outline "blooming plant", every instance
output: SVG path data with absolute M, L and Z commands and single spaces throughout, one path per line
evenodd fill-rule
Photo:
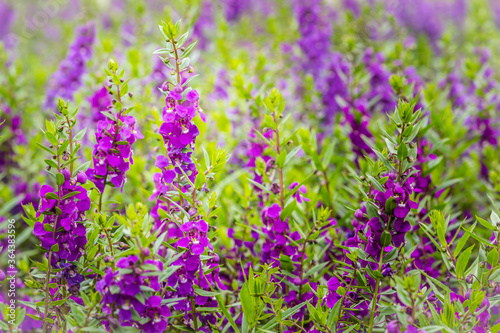
M 498 58 L 494 56 L 500 42 L 497 5 L 490 0 L 372 1 L 237 0 L 157 1 L 72 1 L 50 9 L 53 18 L 40 28 L 40 13 L 23 3 L 4 4 L 0 4 L 0 61 L 0 157 L 0 332 L 220 332 L 249 333 L 500 332 L 500 195 Z M 29 37 L 17 17 L 31 17 L 36 28 Z M 52 56 L 42 58 L 41 48 Z M 162 20 L 165 14 L 178 20 Z

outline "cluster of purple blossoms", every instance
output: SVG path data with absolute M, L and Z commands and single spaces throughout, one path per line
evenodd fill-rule
M 37 216 L 44 215 L 43 222 L 36 222 L 34 226 L 33 234 L 41 240 L 41 246 L 48 251 L 55 245 L 58 244 L 58 250 L 53 252 L 51 257 L 51 265 L 56 268 L 60 269 L 64 269 L 61 274 L 66 280 L 70 286 L 70 293 L 77 294 L 79 289 L 79 285 L 84 279 L 69 262 L 76 261 L 84 254 L 84 248 L 87 242 L 86 233 L 86 229 L 83 223 L 86 219 L 85 214 L 88 209 L 90 209 L 91 202 L 86 189 L 80 186 L 86 183 L 87 177 L 83 171 L 79 171 L 76 177 L 71 177 L 69 170 L 65 168 L 60 172 L 64 177 L 64 182 L 60 187 L 60 192 L 48 185 L 43 185 L 40 190 L 40 194 L 41 200 Z M 62 212 L 58 216 L 57 212 Z
M 337 98 L 341 98 L 345 99 L 349 95 L 348 82 L 346 82 L 351 70 L 348 62 L 343 59 L 340 53 L 332 53 L 331 59 L 327 75 L 325 81 L 324 91 L 322 93 L 322 103 L 324 107 L 325 121 L 326 119 L 327 124 L 331 124 L 334 116 L 342 110 L 342 108 L 338 103 Z
M 192 315 L 193 305 L 200 307 L 218 307 L 218 302 L 214 297 L 201 295 L 195 289 L 211 292 L 211 287 L 219 286 L 220 289 L 225 289 L 219 278 L 219 257 L 214 253 L 211 254 L 211 258 L 203 264 L 199 256 L 204 252 L 197 254 L 193 252 L 193 244 L 203 243 L 202 238 L 206 237 L 206 233 L 197 230 L 193 232 L 193 227 L 187 233 L 186 237 L 191 245 L 191 250 L 184 253 L 172 265 L 180 266 L 172 276 L 168 277 L 167 285 L 176 291 L 167 290 L 165 294 L 165 299 L 172 298 L 185 297 L 185 299 L 174 303 L 173 309 L 184 313 L 187 325 L 190 320 L 195 320 Z M 211 332 L 210 325 L 216 325 L 217 319 L 216 314 L 212 313 L 201 314 L 197 313 L 198 318 L 204 325 L 199 329 L 204 332 Z M 176 246 L 187 245 L 182 243 L 186 241 L 182 239 L 177 242 Z M 203 273 L 203 266 L 212 271 L 208 273 Z M 199 250 L 206 250 L 199 247 Z
M 4 140 L 0 148 L 0 173 L 6 172 L 10 171 L 8 169 L 16 165 L 16 163 L 13 158 L 15 156 L 14 149 L 14 145 L 21 145 L 27 142 L 25 134 L 21 126 L 22 122 L 21 116 L 13 114 L 9 106 L 3 105 L 1 109 L 0 120 L 0 133 Z
M 419 205 L 410 199 L 411 194 L 420 191 L 414 187 L 415 179 L 412 177 L 398 179 L 397 173 L 392 169 L 384 186 L 385 192 L 373 189 L 371 195 L 377 207 L 375 212 L 377 216 L 374 216 L 369 219 L 363 210 L 359 209 L 355 212 L 355 219 L 356 235 L 346 241 L 347 246 L 357 247 L 361 245 L 367 253 L 378 261 L 382 250 L 381 237 L 383 232 L 387 231 L 391 233 L 391 244 L 395 247 L 399 247 L 405 243 L 405 235 L 411 228 L 410 223 L 405 219 L 411 209 L 416 209 Z M 366 236 L 366 241 L 359 236 L 359 234 Z
M 167 90 L 167 95 L 165 101 L 166 105 L 163 109 L 163 123 L 158 131 L 163 137 L 165 146 L 168 152 L 168 158 L 161 155 L 157 157 L 156 166 L 162 170 L 161 177 L 163 182 L 170 185 L 177 176 L 182 176 L 184 172 L 192 182 L 197 174 L 197 170 L 191 156 L 195 143 L 196 138 L 199 134 L 199 130 L 192 120 L 198 114 L 205 121 L 205 116 L 198 104 L 199 96 L 196 90 L 186 90 L 179 85 L 172 90 Z
M 227 21 L 232 23 L 238 21 L 244 13 L 250 6 L 251 5 L 251 1 L 247 0 L 226 0 L 222 1 L 224 13 L 224 15 Z
M 103 306 L 103 310 L 108 316 L 108 320 L 104 322 L 107 328 L 118 324 L 113 317 L 117 314 L 120 327 L 136 327 L 147 333 L 165 332 L 168 324 L 168 319 L 171 313 L 168 305 L 162 305 L 162 297 L 157 295 L 151 295 L 148 298 L 144 289 L 158 294 L 161 290 L 161 284 L 155 272 L 163 270 L 163 265 L 161 261 L 147 259 L 143 262 L 136 255 L 121 258 L 116 265 L 119 270 L 115 272 L 108 267 L 106 273 L 102 279 L 96 283 L 96 290 L 100 292 L 103 296 L 102 302 Z M 137 321 L 133 316 L 134 312 L 138 314 L 140 318 L 145 320 Z M 152 266 L 156 266 L 157 270 L 150 268 Z M 143 264 L 149 266 L 143 268 Z
M 50 108 L 55 107 L 55 101 L 57 97 L 67 100 L 72 100 L 75 91 L 79 89 L 82 83 L 82 77 L 86 71 L 86 64 L 92 55 L 92 48 L 96 38 L 96 27 L 93 21 L 77 28 L 75 40 L 69 47 L 68 53 L 66 57 L 60 64 L 57 70 L 52 76 L 50 80 L 46 98 L 45 107 Z
M 394 10 L 396 17 L 400 23 L 407 27 L 407 29 L 415 33 L 426 35 L 434 46 L 441 37 L 444 29 L 444 23 L 441 16 L 443 4 L 442 2 L 425 0 L 417 3 L 410 0 L 401 0 Z M 422 16 L 428 18 L 428 20 L 422 20 Z
M 325 9 L 320 0 L 294 0 L 294 11 L 298 24 L 301 37 L 298 44 L 304 54 L 306 61 L 302 61 L 302 70 L 312 75 L 318 88 L 323 91 L 322 74 L 328 64 L 328 56 L 330 53 L 332 28 L 328 18 L 324 15 Z
M 104 86 L 97 90 L 88 100 L 90 105 L 89 114 L 90 121 L 95 124 L 102 120 L 105 120 L 106 117 L 102 114 L 102 111 L 106 111 L 112 105 L 112 101 L 109 94 L 109 92 Z
M 393 111 L 397 104 L 397 99 L 393 95 L 393 90 L 390 81 L 391 72 L 389 72 L 384 64 L 385 58 L 384 54 L 380 52 L 374 52 L 373 48 L 368 48 L 365 52 L 363 58 L 366 68 L 366 69 L 370 75 L 370 83 L 369 87 L 370 89 L 365 96 L 366 99 L 370 101 L 377 98 L 377 101 L 374 105 L 374 107 L 379 107 L 384 113 Z
M 364 137 L 365 137 L 372 141 L 373 136 L 369 128 L 370 116 L 368 113 L 367 103 L 361 99 L 357 99 L 352 104 L 352 106 L 346 106 L 342 109 L 344 113 L 345 119 L 344 124 L 348 123 L 351 128 L 348 135 L 351 141 L 355 155 L 359 158 L 367 154 L 372 153 L 372 150 L 366 142 Z
M 7 38 L 10 32 L 12 24 L 13 24 L 16 16 L 16 12 L 9 4 L 2 1 L 0 4 L 0 41 L 5 43 L 7 47 L 11 46 L 12 41 Z
M 448 87 L 449 89 L 448 98 L 453 102 L 453 106 L 457 108 L 464 107 L 467 101 L 467 90 L 458 73 L 457 72 L 453 72 L 448 75 L 446 79 L 442 80 L 439 84 L 440 88 L 444 88 Z
M 368 301 L 363 301 L 358 304 L 359 298 L 359 294 L 355 291 L 349 291 L 349 292 L 344 299 L 343 305 L 346 310 L 341 318 L 346 319 L 353 315 L 359 318 L 365 317 L 368 313 Z M 342 300 L 342 296 L 337 292 L 340 286 L 341 287 L 345 288 L 346 284 L 344 283 L 350 283 L 355 286 L 356 282 L 355 279 L 346 275 L 343 278 L 345 282 L 341 283 L 339 279 L 335 276 L 329 279 L 327 283 L 328 291 L 329 291 L 326 297 L 326 305 L 332 309 L 338 301 Z M 354 309 L 352 310 L 347 310 L 348 309 Z
M 282 209 L 280 205 L 276 203 L 272 205 L 264 208 L 261 213 L 261 217 L 264 224 L 263 231 L 267 236 L 262 247 L 262 258 L 263 262 L 274 264 L 276 266 L 280 266 L 280 255 L 283 254 L 291 257 L 297 254 L 297 248 L 291 244 L 290 240 L 288 240 L 286 236 L 288 236 L 295 241 L 301 238 L 299 232 L 294 232 L 290 234 L 290 230 L 288 220 L 284 221 L 281 220 L 280 216 Z
M 96 186 L 102 194 L 106 185 L 113 184 L 115 187 L 123 189 L 126 179 L 125 173 L 129 170 L 130 164 L 133 164 L 133 157 L 132 144 L 138 139 L 142 139 L 143 137 L 136 127 L 136 120 L 133 116 L 127 115 L 123 115 L 122 112 L 118 112 L 113 119 L 108 118 L 98 121 L 95 135 L 96 139 L 96 143 L 92 152 L 94 168 L 89 168 L 86 173 L 88 177 Z
M 426 0 L 416 2 L 409 0 L 401 0 L 397 2 L 392 2 L 386 1 L 389 7 L 392 3 L 394 8 L 388 7 L 389 11 L 394 13 L 399 23 L 404 26 L 415 35 L 419 34 L 427 36 L 432 46 L 437 49 L 439 39 L 443 34 L 448 21 L 454 22 L 458 26 L 462 25 L 465 20 L 467 12 L 467 0 L 444 1 Z M 422 20 L 422 17 L 426 17 L 428 20 Z
M 200 49 L 204 50 L 208 47 L 209 41 L 209 33 L 214 27 L 214 11 L 212 2 L 209 0 L 204 0 L 201 6 L 199 15 L 193 27 L 193 33 L 192 38 L 198 41 L 197 45 Z M 162 67 L 165 68 L 164 64 Z
M 186 176 L 194 184 L 198 171 L 192 157 L 199 131 L 193 120 L 197 115 L 205 122 L 206 118 L 199 104 L 199 95 L 197 91 L 181 84 L 187 80 L 188 70 L 179 73 L 180 82 L 171 89 L 170 83 L 166 82 L 162 85 L 162 90 L 165 96 L 165 106 L 162 111 L 163 121 L 159 129 L 159 133 L 163 138 L 166 155 L 157 155 L 155 166 L 162 171 L 154 175 L 155 191 L 150 199 L 158 198 L 152 214 L 155 218 L 157 229 L 168 227 L 167 239 L 177 240 L 174 245 L 178 253 L 185 252 L 172 264 L 180 267 L 167 279 L 169 288 L 164 295 L 165 299 L 185 298 L 173 303 L 172 308 L 184 314 L 184 321 L 186 325 L 193 326 L 192 322 L 202 321 L 201 327 L 197 327 L 199 331 L 211 332 L 210 325 L 215 325 L 217 320 L 216 313 L 201 313 L 194 311 L 193 306 L 206 307 L 217 307 L 218 303 L 213 296 L 204 296 L 194 290 L 203 290 L 210 293 L 212 287 L 217 285 L 224 290 L 219 278 L 219 258 L 214 252 L 208 236 L 210 227 L 194 206 L 184 206 L 189 216 L 189 221 L 178 224 L 178 221 L 160 221 L 158 209 L 163 209 L 171 213 L 181 211 L 178 207 L 162 200 L 169 190 L 176 189 L 184 192 L 198 190 L 187 184 L 182 183 Z M 201 256 L 207 252 L 210 258 L 202 261 Z

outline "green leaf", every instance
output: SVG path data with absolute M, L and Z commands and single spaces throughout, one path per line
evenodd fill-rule
M 474 249 L 474 244 L 468 248 L 458 257 L 457 261 L 456 274 L 458 279 L 462 279 L 467 265 L 469 261 L 471 254 L 473 247 Z
M 197 294 L 201 296 L 212 297 L 219 295 L 221 294 L 217 292 L 212 292 L 204 290 L 199 288 L 195 288 L 194 291 Z
M 308 301 L 307 301 L 300 304 L 283 312 L 282 320 L 284 320 L 296 313 L 305 305 L 308 304 Z M 274 318 L 272 320 L 265 325 L 260 328 L 265 329 L 270 329 L 277 325 L 277 320 L 278 319 Z
M 497 229 L 489 222 L 477 216 L 476 217 L 477 221 L 482 225 L 488 229 L 493 230 L 491 231 L 496 231 Z
M 292 214 L 296 207 L 297 203 L 295 199 L 292 199 L 294 200 L 289 203 L 288 203 L 281 213 L 280 215 L 280 219 L 283 221 L 284 221 Z
M 496 248 L 494 248 L 488 253 L 487 257 L 487 261 L 492 267 L 493 268 L 497 266 L 499 259 L 499 254 Z
M 46 192 L 45 196 L 47 199 L 51 199 L 58 200 L 59 198 L 55 193 L 51 192 L 47 193 Z
M 36 143 L 39 147 L 52 155 L 56 154 L 48 148 L 39 143 Z
M 57 243 L 55 244 L 51 247 L 50 251 L 54 252 L 58 252 L 59 250 L 59 244 Z
M 50 303 L 49 302 L 49 306 L 60 306 L 66 303 L 67 299 L 63 299 L 55 301 L 54 301 Z
M 47 159 L 44 160 L 46 164 L 53 168 L 58 169 L 58 167 L 57 162 L 56 164 L 53 160 Z
M 276 164 L 278 168 L 283 168 L 284 164 L 285 164 L 287 155 L 287 152 L 284 148 L 279 155 L 276 160 Z
M 57 173 L 56 175 L 56 179 L 57 185 L 62 185 L 64 183 L 65 179 L 63 175 L 61 173 Z
M 401 164 L 408 156 L 408 149 L 405 143 L 403 141 L 399 146 L 397 152 L 397 156 Z
M 184 52 L 182 53 L 181 58 L 184 58 L 188 56 L 194 48 L 196 46 L 197 42 L 198 41 L 195 41 L 192 43 L 187 47 L 186 48 Z
M 52 145 L 57 147 L 58 145 L 58 141 L 56 137 L 51 133 L 49 132 L 45 132 L 45 135 L 48 140 Z
M 264 116 L 264 123 L 265 127 L 272 128 L 270 129 L 276 130 L 277 125 L 273 118 L 270 115 L 266 114 Z
M 261 306 L 262 301 L 257 297 L 251 297 L 248 287 L 248 281 L 243 284 L 243 285 L 240 291 L 240 298 L 242 309 L 248 324 L 251 327 L 255 327 L 259 316 L 260 315 L 259 310 Z
M 58 149 L 57 154 L 58 155 L 62 155 L 68 146 L 69 144 L 69 140 L 67 140 L 63 142 Z
M 467 241 L 469 238 L 470 233 L 472 233 L 474 229 L 477 224 L 477 223 L 478 222 L 474 223 L 460 239 L 456 246 L 453 256 L 456 258 L 465 245 Z
M 72 197 L 82 192 L 77 191 L 74 191 L 72 192 L 71 192 L 67 194 L 62 197 L 62 200 Z

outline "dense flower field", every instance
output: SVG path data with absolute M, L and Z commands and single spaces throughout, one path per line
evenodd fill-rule
M 238 333 L 401 332 L 500 332 L 500 59 L 500 0 L 63 0 L 29 1 L 0 0 L 0 332 L 234 332 Z

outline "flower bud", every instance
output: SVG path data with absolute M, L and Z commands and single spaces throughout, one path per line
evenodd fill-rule
M 108 69 L 114 72 L 115 71 L 118 69 L 118 65 L 116 61 L 112 59 L 109 59 L 108 64 Z
M 141 255 L 144 257 L 149 257 L 151 253 L 150 249 L 148 248 L 142 248 L 141 251 Z
M 77 177 L 77 182 L 81 184 L 87 183 L 86 182 L 88 179 L 86 174 L 81 169 L 79 172 L 78 170 Z

